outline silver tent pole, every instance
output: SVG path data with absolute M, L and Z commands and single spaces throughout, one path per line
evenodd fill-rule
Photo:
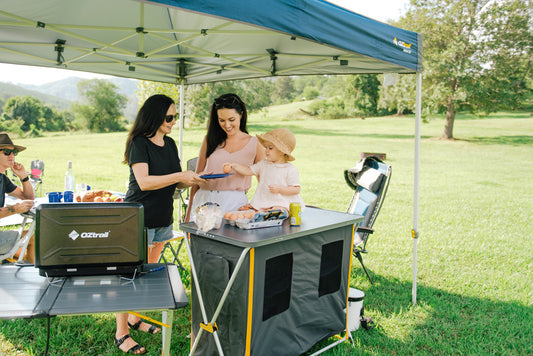
M 412 301 L 413 305 L 416 305 L 417 297 L 417 246 L 419 234 L 418 231 L 419 205 L 419 192 L 420 170 L 420 140 L 421 118 L 422 72 L 417 73 L 416 88 L 416 112 L 415 135 L 415 155 L 414 162 L 415 160 L 414 175 L 414 197 L 413 220 L 413 227 L 412 231 L 413 243 L 413 268 Z
M 183 139 L 184 117 L 184 86 L 181 82 L 180 86 L 179 95 L 179 133 L 178 156 L 183 169 Z M 178 202 L 178 223 L 182 222 L 182 204 Z M 184 169 L 187 170 L 186 164 Z M 175 191 L 178 192 L 179 190 Z
M 183 83 L 180 84 L 179 99 L 179 158 L 181 162 L 183 158 L 183 140 L 184 118 L 184 87 Z

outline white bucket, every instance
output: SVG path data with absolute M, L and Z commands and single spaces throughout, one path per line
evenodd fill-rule
M 363 306 L 363 300 L 365 295 L 363 291 L 354 288 L 350 288 L 349 291 L 347 311 L 347 328 L 350 333 L 358 329 L 360 325 L 361 310 Z

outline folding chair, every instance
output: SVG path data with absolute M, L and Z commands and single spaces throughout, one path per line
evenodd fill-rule
M 179 258 L 179 253 L 182 247 L 184 240 L 185 234 L 180 231 L 173 231 L 174 237 L 170 240 L 166 241 L 165 245 L 161 253 L 159 258 L 159 262 L 169 263 L 164 254 L 169 249 L 172 255 L 172 259 L 171 263 L 177 263 L 180 269 L 185 270 Z M 177 189 L 173 199 L 179 199 L 178 216 L 178 220 L 180 223 L 184 221 L 184 218 L 188 207 L 189 199 L 189 188 L 182 189 Z M 197 163 L 198 157 L 191 159 L 187 161 L 187 170 L 195 171 Z M 177 248 L 174 248 L 173 243 L 179 242 Z
M 359 261 L 370 282 L 374 284 L 368 271 L 363 262 L 362 254 L 367 253 L 366 246 L 370 234 L 374 232 L 372 227 L 377 217 L 383 203 L 388 187 L 391 175 L 391 166 L 386 164 L 376 156 L 363 157 L 353 168 L 344 171 L 345 180 L 350 187 L 355 191 L 346 213 L 363 215 L 365 220 L 358 226 L 354 236 L 353 254 Z
M 39 197 L 42 196 L 42 178 L 44 174 L 44 163 L 41 159 L 36 159 L 31 162 L 31 169 L 29 178 L 32 185 L 34 191 Z M 38 195 L 37 191 L 39 191 Z
M 179 259 L 179 253 L 184 242 L 185 236 L 183 232 L 173 230 L 173 239 L 167 240 L 161 253 L 159 257 L 158 263 L 169 263 L 178 264 L 179 268 L 185 271 L 184 267 Z M 166 250 L 170 250 L 172 256 L 170 261 L 164 256 Z M 172 244 L 174 242 L 179 242 L 177 248 L 174 248 Z
M 14 257 L 15 255 L 20 248 L 20 252 L 17 261 L 22 262 L 26 254 L 26 250 L 31 237 L 35 231 L 35 222 L 33 214 L 28 213 L 26 214 L 21 214 L 23 219 L 18 231 L 13 231 L 9 230 L 0 232 L 6 235 L 2 239 L 3 242 L 2 253 L 0 253 L 0 261 L 7 260 L 14 263 Z M 26 224 L 31 222 L 28 231 L 24 234 Z

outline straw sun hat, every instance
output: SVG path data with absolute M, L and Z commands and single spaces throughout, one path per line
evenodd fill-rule
M 282 128 L 277 128 L 279 129 L 274 129 L 262 135 L 257 135 L 260 142 L 265 147 L 265 142 L 269 142 L 273 144 L 278 150 L 287 155 L 287 160 L 292 161 L 296 159 L 290 154 L 294 149 L 296 144 L 296 140 L 294 134 L 290 130 Z
M 26 147 L 17 145 L 15 145 L 7 133 L 0 133 L 0 149 L 5 147 L 8 146 L 12 146 L 20 152 L 26 149 Z

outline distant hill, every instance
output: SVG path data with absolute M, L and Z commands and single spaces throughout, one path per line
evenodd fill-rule
M 78 95 L 77 84 L 83 78 L 75 77 L 68 78 L 40 85 L 22 84 L 16 85 L 9 83 L 4 83 L 0 82 L 0 95 L 1 101 L 5 102 L 9 98 L 15 96 L 22 96 L 29 95 L 39 98 L 45 104 L 56 108 L 62 110 L 70 108 L 72 102 L 78 101 Z M 112 78 L 107 79 L 119 87 L 119 92 L 128 97 L 128 102 L 124 114 L 126 118 L 130 121 L 134 119 L 138 109 L 137 99 L 135 95 L 135 91 L 137 87 L 137 83 L 135 80 L 123 78 Z
M 30 96 L 38 98 L 42 102 L 46 104 L 47 106 L 54 107 L 60 110 L 68 109 L 71 105 L 71 101 L 60 97 L 48 94 L 44 92 L 29 89 L 16 85 L 10 83 L 6 83 L 0 82 L 0 95 L 2 106 L 9 98 L 17 96 Z

